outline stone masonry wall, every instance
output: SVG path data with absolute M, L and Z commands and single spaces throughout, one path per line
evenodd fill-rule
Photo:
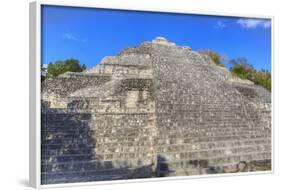
M 158 38 L 150 42 L 144 42 L 138 47 L 130 47 L 123 50 L 116 56 L 107 56 L 94 68 L 81 73 L 67 73 L 57 78 L 47 79 L 42 85 L 42 141 L 41 145 L 42 163 L 42 172 L 41 176 L 43 184 L 93 181 L 153 177 L 192 175 L 269 170 L 271 169 L 271 94 L 266 90 L 247 81 L 239 80 L 232 76 L 228 70 L 217 66 L 205 55 L 192 51 L 190 47 L 184 46 L 179 46 L 162 38 Z
M 71 73 L 65 73 L 64 75 L 58 77 L 48 78 L 44 83 L 43 82 L 41 87 L 42 99 L 43 100 L 51 102 L 51 107 L 54 108 L 65 108 L 68 102 L 67 100 L 67 96 L 71 93 L 82 88 L 84 88 L 90 86 L 99 86 L 103 84 L 111 79 L 111 75 L 101 75 L 89 74 Z

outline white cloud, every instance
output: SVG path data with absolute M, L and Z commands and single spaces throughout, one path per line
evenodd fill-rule
M 225 23 L 221 21 L 217 21 L 215 27 L 216 28 L 222 29 L 226 27 L 226 24 Z
M 76 37 L 73 35 L 69 33 L 64 33 L 63 36 L 64 39 L 71 40 L 79 42 L 85 42 L 88 40 L 84 39 L 83 39 Z
M 237 24 L 241 25 L 243 28 L 252 29 L 259 27 L 266 28 L 272 27 L 271 26 L 271 22 L 270 20 L 262 19 L 239 19 L 238 21 L 237 19 Z

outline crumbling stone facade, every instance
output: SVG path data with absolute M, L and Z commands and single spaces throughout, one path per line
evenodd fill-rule
M 49 78 L 42 83 L 42 100 L 41 171 L 42 184 L 94 181 L 167 176 L 178 176 L 267 170 L 271 170 L 271 93 L 266 90 L 247 81 L 237 79 L 225 68 L 216 66 L 207 55 L 192 51 L 190 47 L 179 46 L 160 37 L 150 42 L 144 42 L 138 47 L 130 47 L 122 51 L 116 56 L 107 56 L 94 68 L 81 73 L 66 73 L 56 78 Z

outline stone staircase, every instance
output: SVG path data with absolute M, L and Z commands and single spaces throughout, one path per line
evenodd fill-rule
M 46 113 L 41 115 L 42 119 L 41 120 L 42 124 L 41 133 L 41 176 L 42 184 L 59 183 L 67 182 L 70 177 L 76 174 L 70 173 L 73 169 L 73 162 L 77 162 L 87 163 L 91 160 L 94 155 L 92 153 L 92 148 L 95 146 L 90 137 L 91 132 L 88 123 L 91 117 L 91 114 L 84 114 L 58 113 L 57 114 L 55 110 L 51 113 Z M 82 168 L 83 168 L 83 164 L 77 164 Z
M 158 176 L 178 176 L 239 172 L 257 170 L 256 163 L 262 163 L 266 166 L 258 170 L 271 170 L 271 143 L 270 112 L 265 101 L 262 105 L 255 106 L 256 102 L 261 101 L 260 97 L 263 92 L 257 92 L 249 86 L 242 86 L 239 84 L 227 84 L 230 76 L 221 72 L 209 65 L 200 64 L 196 61 L 200 60 L 200 54 L 186 50 L 175 51 L 174 47 L 159 47 L 157 46 L 152 49 L 154 84 L 157 89 L 155 91 L 157 123 L 158 129 L 157 154 L 159 158 L 157 164 L 157 172 Z M 209 75 L 212 73 L 215 78 Z M 225 77 L 218 77 L 223 74 Z M 188 55 L 188 59 L 184 58 Z

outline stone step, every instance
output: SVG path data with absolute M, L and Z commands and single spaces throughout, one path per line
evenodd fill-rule
M 78 170 L 61 171 L 42 172 L 40 173 L 45 174 L 60 175 L 60 174 L 64 175 L 63 174 L 82 173 L 83 172 L 88 173 L 92 172 L 98 174 L 114 172 L 118 172 L 126 170 L 131 170 L 129 171 L 137 170 L 145 168 L 149 168 L 150 172 L 152 168 L 152 166 L 150 165 L 144 165 L 146 166 L 137 167 L 133 167 L 131 168 L 127 167 L 115 168 L 111 167 L 107 168 L 101 168 L 97 170 L 86 170 L 86 171 L 82 169 L 83 170 L 77 171 Z
M 48 150 L 53 151 L 51 150 L 56 150 L 71 149 L 75 149 L 90 148 L 94 148 L 94 144 L 81 144 L 74 143 L 70 144 L 41 144 L 41 150 L 43 151 Z
M 65 126 L 65 125 L 62 127 L 51 127 L 41 128 L 41 131 L 44 132 L 62 132 L 66 133 L 71 132 L 69 133 L 74 132 L 84 132 L 91 131 L 90 127 L 86 126 L 88 127 L 78 126 L 80 125 L 72 126 Z
M 86 171 L 88 172 L 82 171 L 61 172 L 55 173 L 43 173 L 41 174 L 41 178 L 42 184 L 53 184 L 64 183 L 77 182 L 98 181 L 110 180 L 127 179 L 143 178 L 147 177 L 151 177 L 152 171 L 151 166 L 143 166 L 145 167 L 135 168 L 120 168 L 107 170 L 99 171 Z
M 47 122 L 43 124 L 42 125 L 41 129 L 44 130 L 62 130 L 75 129 L 79 128 L 77 129 L 89 129 L 89 123 L 75 122 L 77 123 L 71 122 L 66 122 L 60 121 L 62 122 Z
M 158 142 L 160 145 L 163 144 L 168 143 L 172 144 L 177 143 L 187 143 L 200 142 L 204 142 L 228 140 L 239 140 L 237 139 L 244 140 L 244 139 L 265 138 L 270 137 L 270 134 L 259 134 L 255 135 L 251 134 L 242 134 L 244 135 L 239 134 L 237 135 L 232 135 L 224 136 L 226 135 L 218 136 L 211 136 L 211 137 L 199 135 L 195 136 L 191 136 L 187 138 L 180 138 L 176 137 L 172 138 L 171 137 L 167 138 L 159 138 Z M 96 138 L 96 142 L 99 143 L 116 142 L 126 142 L 139 141 L 143 141 L 152 140 L 152 136 L 149 136 L 149 134 L 145 135 L 144 135 L 137 137 L 121 137 L 123 136 L 111 138 L 113 137 L 104 137 Z
M 65 138 L 60 139 L 56 138 L 57 139 L 44 139 L 46 140 L 42 139 L 41 142 L 41 144 L 45 145 L 56 144 L 68 145 L 69 144 L 81 144 L 79 145 L 85 144 L 89 144 L 94 143 L 94 139 L 90 138 Z
M 49 149 L 41 150 L 41 156 L 54 156 L 71 155 L 75 155 L 86 154 L 90 154 L 94 153 L 93 150 L 95 149 L 89 148 L 66 148 L 64 149 Z
M 229 136 L 262 136 L 260 135 L 265 136 L 271 137 L 271 133 L 267 131 L 244 131 L 234 132 L 236 131 L 218 132 L 197 132 L 185 133 L 185 131 L 182 131 L 182 133 L 174 134 L 176 133 L 169 134 L 161 132 L 158 131 L 158 135 L 159 139 L 178 139 L 197 138 L 201 138 L 205 137 L 207 138 Z
M 101 145 L 100 147 L 96 147 L 96 146 L 92 148 L 85 147 L 87 148 L 66 148 L 50 149 L 46 149 L 41 151 L 41 154 L 45 156 L 66 156 L 80 154 L 91 154 L 89 153 L 96 154 L 102 154 L 119 153 L 123 153 L 142 152 L 146 152 L 154 150 L 152 146 L 133 146 L 129 147 L 119 146 L 109 146 L 109 147 Z
M 96 145 L 95 149 L 92 151 L 94 151 L 98 154 L 112 153 L 125 152 L 143 152 L 147 150 L 154 149 L 156 149 L 158 153 L 165 152 L 182 152 L 187 151 L 204 150 L 208 150 L 228 148 L 233 148 L 249 146 L 261 146 L 265 145 L 270 144 L 271 141 L 262 139 L 263 140 L 244 141 L 234 141 L 234 143 L 228 141 L 220 143 L 209 143 L 187 144 L 169 145 L 157 146 L 154 148 L 147 146 L 135 146 L 131 147 L 121 146 L 108 146 L 108 147 L 103 144 L 100 146 Z
M 77 127 L 54 127 L 42 128 L 41 131 L 43 134 L 46 133 L 68 133 L 66 134 L 73 133 L 81 133 L 90 132 L 91 130 L 90 128 L 75 126 Z
M 190 126 L 186 125 L 180 128 L 181 130 L 196 131 L 203 131 L 207 132 L 218 131 L 245 131 L 243 130 L 250 131 L 257 131 L 255 130 L 261 131 L 259 130 L 266 131 L 271 131 L 271 129 L 270 128 L 262 127 L 253 126 L 245 125 L 244 126 L 238 125 L 234 127 L 231 124 L 230 126 L 224 125 L 201 125 L 200 127 L 196 126 Z M 178 126 L 168 126 L 170 127 L 165 126 L 165 127 L 160 128 L 161 130 L 159 131 L 176 132 L 180 129 L 179 128 Z
M 159 126 L 166 126 L 162 124 L 166 124 L 181 123 L 186 125 L 184 126 L 190 126 L 198 127 L 198 125 L 196 126 L 196 124 L 200 123 L 200 127 L 202 127 L 207 126 L 205 127 L 214 126 L 238 126 L 243 127 L 250 126 L 254 127 L 253 123 L 252 124 L 245 121 L 249 119 L 248 117 L 243 120 L 244 119 L 228 118 L 214 118 L 210 116 L 209 118 L 202 117 L 199 115 L 198 117 L 192 116 L 186 115 L 188 114 L 181 115 L 177 113 L 175 113 L 167 112 L 170 114 L 164 115 L 158 115 L 157 120 L 159 124 Z M 256 120 L 254 123 L 257 124 L 261 124 L 262 120 Z M 245 123 L 246 124 L 241 124 L 241 122 Z M 256 118 L 252 118 L 250 119 L 254 119 Z
M 192 136 L 192 137 L 197 136 L 220 136 L 224 135 L 227 136 L 231 135 L 233 136 L 243 134 L 247 135 L 249 134 L 253 135 L 266 134 L 270 135 L 271 131 L 267 130 L 253 129 L 246 129 L 234 130 L 236 129 L 228 130 L 221 130 L 217 129 L 212 131 L 213 130 L 208 130 L 194 129 L 194 130 L 186 128 L 182 128 L 182 129 L 175 131 L 177 130 L 160 130 L 158 133 L 158 137 L 161 138 L 169 137 L 173 138 L 186 138 Z M 158 130 L 156 129 L 148 128 L 145 130 L 129 130 L 131 131 L 122 130 L 114 131 L 114 127 L 111 131 L 111 132 L 108 130 L 104 131 L 98 130 L 100 131 L 93 131 L 92 134 L 93 134 L 95 138 L 111 137 L 122 136 L 122 137 L 137 136 L 141 134 L 148 134 L 153 130 Z
M 50 163 L 67 162 L 84 161 L 88 161 L 93 160 L 94 155 L 92 154 L 80 154 L 82 155 L 77 155 L 63 156 L 65 155 L 61 156 L 41 156 L 41 163 L 44 164 Z
M 87 139 L 91 138 L 91 134 L 90 132 L 76 133 L 77 132 L 70 134 L 72 133 L 68 133 L 52 132 L 47 132 L 49 133 L 44 132 L 44 134 L 42 131 L 41 136 L 41 140 L 42 142 L 47 140 L 51 140 L 68 139 Z
M 183 144 L 190 143 L 207 142 L 225 141 L 228 140 L 230 141 L 235 140 L 240 140 L 253 139 L 268 138 L 271 136 L 267 135 L 240 135 L 236 136 L 225 136 L 207 137 L 199 137 L 181 138 L 163 138 L 158 140 L 158 144 L 160 145 L 167 144 L 174 144 L 185 143 Z
M 74 119 L 70 119 L 58 118 L 57 120 L 47 119 L 45 121 L 41 120 L 42 126 L 46 126 L 47 127 L 52 125 L 55 126 L 60 126 L 64 125 L 69 126 L 74 126 L 78 124 L 81 126 L 86 126 L 92 121 L 90 120 Z
M 87 145 L 94 144 L 113 143 L 126 143 L 138 141 L 152 141 L 152 137 L 146 136 L 139 136 L 137 137 L 125 137 L 121 138 L 115 137 L 116 138 L 108 137 L 107 137 L 95 139 L 90 138 L 86 139 L 58 139 L 44 140 L 42 141 L 42 145 L 48 146 L 50 145 L 54 145 L 60 147 L 70 147 L 76 144 L 79 145 Z
M 42 131 L 41 134 L 41 138 L 47 138 L 51 139 L 62 138 L 79 138 L 80 136 L 82 137 L 89 136 L 90 136 L 94 133 L 91 131 L 84 131 L 74 130 L 72 131 Z
M 158 171 L 158 175 L 162 177 L 166 177 L 181 176 L 191 176 L 198 175 L 211 174 L 224 173 L 222 169 L 220 167 L 218 168 L 202 168 L 186 169 L 168 170 L 162 171 Z
M 200 175 L 210 174 L 227 173 L 247 172 L 256 171 L 269 171 L 271 170 L 271 166 L 270 161 L 264 160 L 253 160 L 246 162 L 242 162 L 230 163 L 218 165 L 208 166 L 201 168 L 202 167 L 186 168 L 166 168 L 162 166 L 165 170 L 159 170 L 158 173 L 159 176 L 166 176 L 164 177 L 173 176 L 179 176 Z M 257 167 L 252 164 L 256 162 L 258 163 L 264 162 L 264 163 Z
M 116 152 L 109 150 L 104 150 L 106 149 L 100 150 L 94 149 L 94 151 L 89 150 L 85 149 L 84 150 L 75 152 L 76 151 L 68 151 L 67 153 L 61 152 L 53 152 L 49 151 L 48 153 L 42 151 L 42 152 L 41 156 L 42 160 L 50 160 L 48 159 L 52 158 L 52 160 L 57 159 L 59 161 L 67 160 L 71 160 L 73 157 L 73 160 L 76 160 L 76 157 L 83 157 L 88 155 L 90 157 L 99 157 L 99 158 L 103 157 L 109 159 L 115 158 L 115 156 L 121 156 L 124 154 L 134 156 L 134 155 L 145 154 L 152 154 L 150 153 L 154 150 L 153 149 L 152 147 L 145 148 L 141 148 L 137 149 L 133 147 L 125 149 L 122 149 L 122 147 L 119 147 L 119 150 L 118 148 L 114 149 Z
M 175 145 L 175 146 L 177 145 L 188 144 L 192 145 L 194 144 L 199 145 L 197 144 L 202 144 L 202 146 L 206 146 L 207 144 L 214 143 L 220 143 L 229 144 L 233 142 L 236 143 L 241 141 L 242 142 L 249 141 L 253 141 L 257 140 L 258 141 L 263 140 L 267 140 L 271 141 L 270 138 L 271 137 L 263 137 L 261 138 L 256 138 L 250 139 L 246 138 L 242 139 L 229 139 L 221 140 L 217 142 L 213 141 L 204 141 L 190 142 L 190 139 L 186 139 L 175 141 L 170 141 L 168 138 L 164 143 L 160 144 L 157 143 L 157 148 L 158 147 L 163 147 Z M 123 147 L 127 147 L 146 146 L 152 146 L 153 142 L 155 142 L 156 143 L 158 141 L 146 141 L 142 142 L 125 142 L 119 143 L 121 142 L 115 142 L 117 143 L 110 142 L 99 144 L 99 143 L 94 146 L 97 148 L 104 147 L 108 148 L 109 147 L 118 147 L 122 146 Z M 188 143 L 184 143 L 185 140 Z
M 204 150 L 203 151 L 199 150 L 197 151 L 179 152 L 171 153 L 173 152 L 159 153 L 157 154 L 162 157 L 169 161 L 181 160 L 185 159 L 192 160 L 209 159 L 215 157 L 221 157 L 225 156 L 225 157 L 233 155 L 243 155 L 249 153 L 253 153 L 253 154 L 261 152 L 270 152 L 271 150 L 271 146 L 269 145 L 266 145 L 262 146 L 255 146 L 241 147 L 225 149 Z
M 158 164 L 159 170 L 176 170 L 182 168 L 188 169 L 199 168 L 206 168 L 211 167 L 226 166 L 230 164 L 236 164 L 240 162 L 249 162 L 253 160 L 265 160 L 270 158 L 271 154 L 268 152 L 260 152 L 262 153 L 250 154 L 240 155 L 228 156 L 211 158 L 207 159 L 189 160 L 168 161 L 166 160 L 159 161 Z
M 131 133 L 148 133 L 152 130 L 157 128 L 147 124 L 144 126 L 131 126 L 127 127 L 127 125 L 117 126 L 110 126 L 97 128 L 96 126 L 91 128 L 91 129 L 95 135 L 114 134 L 126 134 L 126 132 Z
M 232 131 L 224 132 L 216 132 L 218 131 L 210 132 L 202 132 L 200 131 L 191 133 L 180 131 L 178 133 L 166 134 L 162 132 L 158 136 L 159 139 L 174 138 L 189 138 L 193 137 L 193 138 L 205 136 L 203 137 L 211 137 L 228 136 L 238 136 L 242 134 L 243 136 L 248 135 L 266 135 L 270 136 L 271 134 L 270 132 L 262 131 L 246 131 L 236 132 Z
M 68 161 L 91 160 L 92 160 L 96 158 L 97 158 L 101 160 L 111 160 L 130 159 L 134 159 L 144 157 L 142 158 L 152 157 L 152 154 L 154 154 L 150 151 L 145 151 L 143 152 L 133 152 L 117 153 L 113 153 L 99 154 L 97 155 L 93 153 L 89 154 L 83 154 L 69 155 L 51 156 L 43 156 L 41 157 L 42 163 L 63 162 Z
M 53 113 L 43 113 L 41 116 L 41 120 L 45 121 L 46 120 L 52 120 L 57 121 L 62 119 L 60 118 L 62 118 L 66 120 L 74 119 L 87 120 L 91 118 L 91 114 L 81 113 L 66 113 L 68 112 L 64 113 L 55 112 Z
M 230 125 L 232 127 L 226 127 L 231 123 L 225 124 L 227 125 L 219 123 L 213 126 L 209 122 L 209 124 L 205 126 L 203 125 L 199 127 L 190 125 L 187 123 L 185 123 L 186 127 L 185 126 L 181 127 L 181 130 L 193 130 L 198 131 L 196 130 L 209 131 L 213 131 L 220 130 L 225 131 L 230 130 L 234 131 L 247 130 L 261 130 L 262 128 L 254 126 L 241 126 L 241 124 L 237 123 L 237 127 L 233 128 L 234 124 Z M 86 131 L 90 130 L 89 126 L 80 124 L 76 124 L 71 126 L 65 126 L 65 123 L 60 124 L 62 125 L 56 126 L 56 124 L 51 123 L 46 126 L 47 127 L 42 127 L 42 132 L 57 132 L 61 131 L 62 132 L 81 131 L 85 130 Z M 102 132 L 106 133 L 112 131 L 122 131 L 129 130 L 133 131 L 134 129 L 137 131 L 141 129 L 140 128 L 135 128 L 140 126 L 136 124 L 137 125 L 130 125 L 130 127 L 126 126 L 120 126 L 108 125 L 108 127 L 100 128 L 93 128 L 94 131 Z M 178 131 L 179 127 L 180 126 L 174 126 L 172 125 L 168 127 L 165 124 L 165 128 L 161 128 L 161 131 L 165 132 L 168 131 Z M 149 129 L 151 127 L 146 127 L 143 129 L 142 127 L 141 130 L 145 131 Z M 271 131 L 268 129 L 263 129 L 266 130 Z M 216 127 L 219 126 L 221 127 Z
M 220 108 L 208 108 L 206 109 L 202 108 L 194 109 L 190 108 L 191 105 L 186 106 L 188 107 L 184 107 L 181 109 L 162 109 L 159 116 L 162 117 L 166 115 L 168 115 L 168 111 L 170 111 L 170 115 L 168 116 L 176 116 L 178 119 L 180 115 L 181 117 L 185 119 L 188 118 L 195 118 L 199 117 L 206 118 L 213 118 L 213 117 L 217 119 L 229 119 L 232 121 L 239 121 L 239 119 L 243 120 L 244 121 L 250 116 L 245 114 L 244 110 L 235 110 Z M 251 115 L 251 117 L 256 117 L 256 115 Z M 178 115 L 175 114 L 179 113 L 178 114 Z
M 165 152 L 179 152 L 205 150 L 225 149 L 241 147 L 254 146 L 260 146 L 269 145 L 271 144 L 271 140 L 269 138 L 268 140 L 264 139 L 259 139 L 261 140 L 254 140 L 248 141 L 250 140 L 238 141 L 233 141 L 217 142 L 199 143 L 185 144 L 167 145 L 157 146 L 156 148 L 158 153 Z
M 155 147 L 158 153 L 171 153 L 175 152 L 179 153 L 182 152 L 195 151 L 216 150 L 220 150 L 233 148 L 246 147 L 257 146 L 261 147 L 269 144 L 270 146 L 271 141 L 270 139 L 266 140 L 262 139 L 260 140 L 252 140 L 228 142 L 229 141 L 219 143 L 219 142 L 214 143 L 210 142 L 210 143 L 187 144 L 169 145 L 163 146 L 159 146 Z M 113 146 L 115 145 L 109 146 L 102 145 L 99 147 L 96 146 L 92 148 L 70 148 L 60 149 L 62 148 L 54 149 L 41 150 L 42 155 L 47 156 L 67 156 L 83 154 L 96 154 L 98 155 L 103 154 L 122 153 L 145 152 L 153 151 L 154 148 L 151 146 L 132 146 L 128 147 L 124 146 Z
M 214 102 L 208 102 L 211 101 L 210 99 L 206 101 L 204 105 L 200 104 L 201 103 L 202 103 L 202 100 L 189 96 L 184 95 L 182 96 L 178 96 L 181 98 L 177 100 L 176 96 L 175 96 L 170 93 L 170 97 L 172 98 L 166 102 L 168 103 L 160 103 L 159 104 L 155 105 L 164 110 L 168 110 L 182 112 L 187 112 L 194 113 L 200 111 L 204 113 L 212 112 L 215 116 L 216 113 L 221 113 L 224 115 L 229 115 L 230 111 L 231 112 L 235 114 L 239 114 L 239 112 L 241 116 L 243 112 L 243 107 L 236 107 L 230 106 L 227 102 L 223 102 L 215 103 L 215 99 Z M 201 101 L 200 102 L 196 102 L 197 100 Z M 222 104 L 226 103 L 225 104 L 225 105 Z
M 134 133 L 138 133 L 136 134 L 143 133 L 149 133 L 155 127 L 150 126 L 140 127 L 142 128 L 133 127 L 129 127 L 123 126 L 119 127 L 111 126 L 113 127 L 101 128 L 94 128 L 93 131 L 94 134 L 98 134 L 102 135 L 107 134 L 111 134 L 115 133 L 117 134 Z
M 153 129 L 151 129 L 146 132 L 125 132 L 127 131 L 120 132 L 106 133 L 102 133 L 94 132 L 93 137 L 93 138 L 97 139 L 108 138 L 114 139 L 115 138 L 120 138 L 120 137 L 124 138 L 128 138 L 143 137 L 151 135 L 151 132 L 153 132 Z
M 233 147 L 221 149 L 201 150 L 194 151 L 180 152 L 158 152 L 158 156 L 159 155 L 170 161 L 175 160 L 180 160 L 184 159 L 195 160 L 206 158 L 207 159 L 213 157 L 229 156 L 231 155 L 248 153 L 252 152 L 253 153 L 266 151 L 270 151 L 271 146 L 269 145 L 259 145 L 257 146 L 251 146 Z M 147 157 L 151 157 L 153 153 L 149 150 L 144 150 L 141 152 L 127 152 L 109 153 L 97 154 L 99 159 L 104 160 L 110 160 L 134 158 Z M 86 156 L 83 154 L 81 155 L 71 155 L 53 156 L 52 158 L 62 162 L 66 160 L 74 160 L 80 156 Z M 91 155 L 93 158 L 93 154 L 89 155 L 89 159 Z
M 41 145 L 43 151 L 44 150 L 57 150 L 71 148 L 71 149 L 80 148 L 96 148 L 94 147 L 101 148 L 117 147 L 121 147 L 123 146 L 127 147 L 144 146 L 152 146 L 153 144 L 153 142 L 151 141 L 136 141 L 132 142 L 112 142 L 104 143 L 92 145 L 79 145 L 75 144 L 67 145 L 59 144 L 55 144 L 45 145 L 47 144 Z
M 77 148 L 78 147 L 70 148 L 72 147 L 62 148 L 61 146 L 57 146 L 57 149 L 52 148 L 54 147 L 49 148 L 46 146 L 42 150 L 42 154 L 51 155 L 59 155 L 63 154 L 65 155 L 73 153 L 91 152 L 95 152 L 98 150 L 105 153 L 108 152 L 129 152 L 134 151 L 139 152 L 140 150 L 144 150 L 152 146 L 151 142 L 136 142 L 132 143 L 113 143 L 97 144 L 94 146 L 81 147 Z M 181 143 L 177 144 L 168 144 L 158 145 L 155 147 L 158 152 L 163 152 L 189 150 L 201 150 L 206 149 L 223 148 L 234 147 L 254 145 L 262 145 L 271 144 L 271 138 L 258 138 L 256 139 L 250 139 L 231 141 L 225 140 L 227 141 L 211 142 L 206 142 L 186 144 Z
M 44 145 L 61 145 L 63 146 L 69 144 L 80 143 L 85 144 L 94 142 L 97 143 L 101 143 L 114 142 L 118 143 L 128 142 L 143 141 L 147 141 L 152 140 L 152 137 L 148 134 L 146 135 L 141 135 L 134 137 L 124 137 L 120 136 L 114 137 L 114 138 L 110 136 L 106 137 L 93 138 L 83 139 L 75 139 L 71 138 L 65 139 L 57 139 L 43 140 L 42 143 Z
M 210 129 L 214 129 L 214 130 L 218 127 L 220 127 L 222 129 L 226 128 L 239 129 L 243 129 L 241 128 L 248 129 L 253 129 L 251 128 L 261 129 L 268 128 L 268 126 L 265 126 L 264 123 L 257 123 L 259 122 L 253 123 L 248 123 L 248 125 L 242 125 L 241 127 L 241 124 L 227 121 L 217 122 L 218 121 L 210 122 L 206 122 L 203 120 L 196 119 L 196 120 L 193 119 L 189 121 L 182 122 L 178 120 L 172 120 L 166 121 L 162 121 L 166 119 L 167 118 L 157 118 L 159 127 L 160 126 L 162 126 L 161 129 L 166 130 L 171 130 L 181 128 L 187 129 L 185 128 L 196 129 L 200 129 L 204 130 L 205 128 Z M 162 120 L 161 123 L 159 120 Z M 198 127 L 199 125 L 200 127 L 200 128 Z
M 111 123 L 107 123 L 95 121 L 97 122 L 90 127 L 94 130 L 110 130 L 114 129 L 118 130 L 119 129 L 121 130 L 126 128 L 135 129 L 142 128 L 146 128 L 148 125 L 148 121 L 147 121 L 144 123 L 129 124 L 125 122 L 127 120 L 125 120 L 121 123 L 117 124 Z
M 188 149 L 196 150 L 199 149 L 210 149 L 216 147 L 227 147 L 245 145 L 266 144 L 266 143 L 270 144 L 271 140 L 269 136 L 268 138 L 244 139 L 242 140 L 228 140 L 216 142 L 207 142 L 189 143 L 185 144 L 181 143 L 175 144 L 169 144 L 155 145 L 155 148 L 160 151 L 164 148 L 167 149 L 167 148 L 173 150 L 173 149 L 180 150 L 184 147 Z M 140 142 L 137 142 L 133 143 L 116 143 L 118 144 L 112 143 L 96 144 L 95 148 L 100 149 L 108 149 L 111 147 L 115 147 L 119 149 L 121 147 L 124 149 L 129 149 L 133 147 L 137 147 L 146 148 L 153 145 L 150 143 L 145 142 L 139 143 Z
M 98 160 L 83 161 L 67 162 L 47 163 L 43 163 L 41 166 L 41 171 L 44 173 L 58 172 L 69 171 L 95 171 L 107 169 L 120 168 L 137 168 L 141 167 L 145 165 L 149 165 L 151 164 L 151 160 L 147 160 L 138 158 L 140 159 L 120 160 L 110 160 L 106 161 Z

